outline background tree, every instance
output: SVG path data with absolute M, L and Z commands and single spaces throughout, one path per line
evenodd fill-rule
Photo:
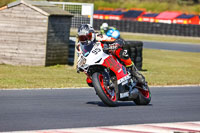
M 8 3 L 15 1 L 16 0 L 0 0 L 0 7 L 6 6 Z

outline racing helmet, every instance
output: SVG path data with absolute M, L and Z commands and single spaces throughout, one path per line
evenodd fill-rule
M 117 39 L 120 37 L 120 32 L 119 31 L 114 29 L 109 29 L 111 30 L 107 30 L 109 31 L 105 34 L 109 37 L 111 37 Z
M 105 30 L 109 29 L 108 28 L 108 24 L 107 23 L 103 23 L 102 25 L 102 29 Z
M 92 26 L 88 24 L 83 24 L 78 28 L 78 32 L 77 37 L 80 42 L 84 45 L 90 45 L 95 39 L 95 32 Z

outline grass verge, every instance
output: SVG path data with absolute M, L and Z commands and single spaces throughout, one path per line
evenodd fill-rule
M 150 85 L 157 85 L 155 86 L 164 85 L 177 85 L 200 84 L 200 53 L 181 52 L 162 50 L 144 49 L 143 54 L 143 69 L 148 71 L 142 71 Z M 86 77 L 83 73 L 78 74 L 72 66 L 68 66 L 60 65 L 49 67 L 40 67 L 18 66 L 4 65 L 0 65 L 0 88 L 55 88 L 78 87 L 88 87 L 85 81 Z
M 147 69 L 147 71 L 142 73 L 146 76 L 146 78 L 150 85 L 156 85 L 154 86 L 161 85 L 179 85 L 200 84 L 200 66 L 199 68 L 200 62 L 200 53 L 182 52 L 173 51 L 161 50 L 144 49 L 143 56 L 143 69 Z
M 86 86 L 85 82 L 85 78 L 83 73 L 79 74 L 77 74 L 75 69 L 71 66 L 58 65 L 49 67 L 44 67 L 24 66 L 18 66 L 4 65 L 0 65 L 0 88 L 58 88 L 73 87 Z

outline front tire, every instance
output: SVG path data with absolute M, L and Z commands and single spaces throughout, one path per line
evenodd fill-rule
M 105 104 L 112 107 L 117 106 L 117 102 L 119 97 L 119 92 L 117 84 L 117 81 L 116 80 L 111 83 L 113 83 L 115 87 L 113 88 L 112 88 L 108 86 L 104 84 L 106 84 L 105 81 L 105 77 L 102 73 L 96 72 L 92 75 L 92 81 L 94 88 L 96 92 L 99 97 L 103 102 Z

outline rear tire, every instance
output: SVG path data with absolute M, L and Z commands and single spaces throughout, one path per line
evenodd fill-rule
M 99 97 L 103 102 L 105 104 L 112 107 L 117 106 L 117 102 L 119 97 L 119 92 L 117 84 L 117 81 L 116 80 L 113 82 L 115 86 L 115 88 L 113 89 L 109 89 L 109 87 L 105 86 L 104 82 L 104 78 L 103 74 L 99 73 L 100 72 L 95 72 L 92 76 L 92 81 L 94 88 L 96 92 Z
M 138 96 L 134 101 L 136 105 L 148 105 L 150 103 L 151 99 L 151 93 L 149 88 L 147 84 L 146 86 L 145 84 L 146 90 L 142 89 L 141 86 L 135 87 L 138 88 L 139 92 Z

